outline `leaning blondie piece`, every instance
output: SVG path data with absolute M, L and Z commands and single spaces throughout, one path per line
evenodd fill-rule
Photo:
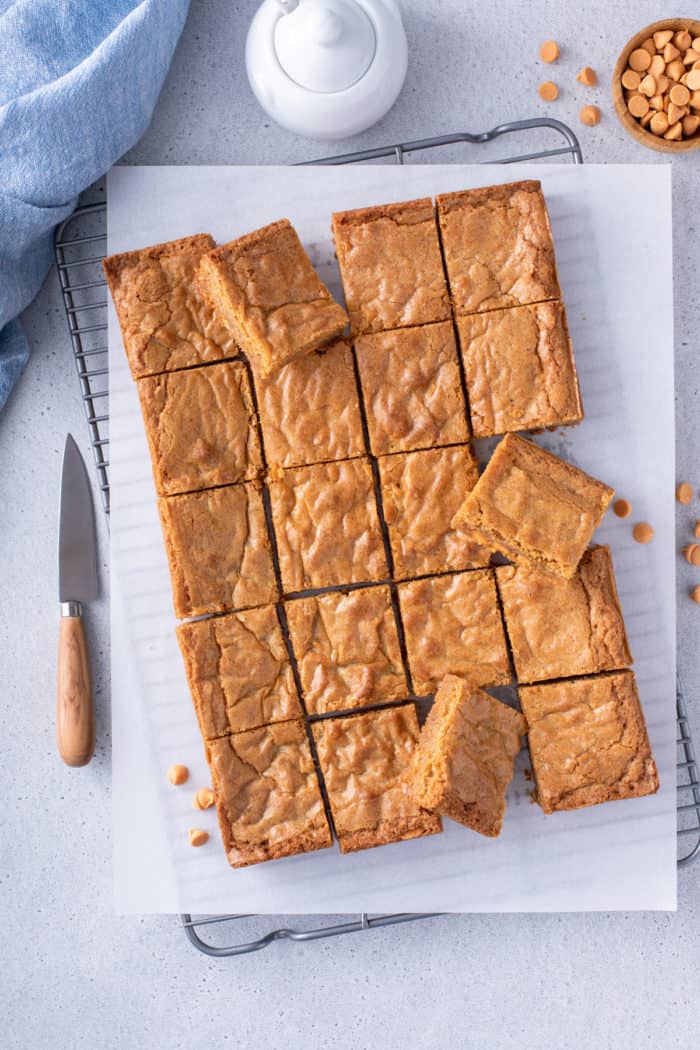
M 206 747 L 223 843 L 229 863 L 236 868 L 330 846 L 332 841 L 307 736 L 302 722 L 295 720 L 262 727 L 207 742 Z
M 424 199 L 365 208 L 333 214 L 332 223 L 337 255 L 353 334 L 418 325 L 448 319 L 450 315 L 449 298 L 441 259 L 436 221 L 432 201 Z
M 625 668 L 632 663 L 623 617 L 619 602 L 609 546 L 597 546 L 585 552 L 574 576 L 567 580 L 536 570 L 525 564 L 499 567 L 495 571 L 517 678 L 524 683 L 585 675 Z
M 441 682 L 412 761 L 411 780 L 415 797 L 421 806 L 440 813 L 486 836 L 495 837 L 500 834 L 506 805 L 505 794 L 513 775 L 515 762 L 526 726 L 522 715 L 463 679 L 448 674 Z
M 527 306 L 458 317 L 457 324 L 468 394 L 472 429 L 474 437 L 485 437 L 515 431 L 540 429 L 578 423 L 584 418 L 577 375 L 563 304 L 557 300 Z
M 374 711 L 360 715 L 317 722 L 312 727 L 316 748 L 341 852 L 346 853 L 439 832 L 443 829 L 439 816 L 423 809 L 413 797 L 407 777 L 412 756 L 418 743 L 419 727 L 413 704 L 382 711 Z
M 528 727 L 528 741 L 537 791 L 537 800 L 545 813 L 574 809 L 603 802 L 652 794 L 658 790 L 659 782 L 633 673 L 628 670 L 596 676 L 521 687 L 518 692 Z
M 301 717 L 302 712 L 291 666 L 275 608 L 266 607 L 178 625 L 177 635 L 202 736 L 207 741 L 257 727 Z
M 158 495 L 168 495 L 253 479 L 262 471 L 262 461 L 248 376 L 244 364 L 235 361 L 143 378 L 137 384 L 151 456 L 155 485 Z
M 195 284 L 195 274 L 202 255 L 216 246 L 209 234 L 198 235 L 108 257 L 103 260 L 103 267 L 119 320 L 125 350 L 133 378 L 193 366 L 237 355 L 238 348 L 230 332 L 210 305 L 204 301 Z
M 464 526 L 471 538 L 511 558 L 569 579 L 574 575 L 582 556 L 614 495 L 614 490 L 563 460 L 515 434 L 508 434 L 500 443 L 476 485 L 470 492 L 453 520 L 455 527 Z
M 443 250 L 453 306 L 456 314 L 472 313 L 560 298 L 561 294 L 556 269 L 554 249 L 549 218 L 540 182 L 535 179 L 507 184 L 444 194 L 436 198 Z
M 320 279 L 289 220 L 283 219 L 218 247 L 202 257 L 198 273 L 200 289 L 217 310 L 249 358 L 256 373 L 264 377 L 269 375 L 288 361 L 324 346 L 342 333 L 348 322 L 347 314 L 332 298 L 327 288 Z

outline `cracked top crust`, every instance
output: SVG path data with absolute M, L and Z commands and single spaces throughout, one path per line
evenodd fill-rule
M 288 721 L 210 741 L 206 744 L 223 844 L 230 864 L 234 868 L 330 846 L 332 841 L 308 741 L 302 721 Z
M 438 811 L 484 835 L 495 837 L 501 832 L 506 803 L 505 794 L 513 776 L 515 759 L 519 752 L 526 725 L 522 715 L 463 679 L 448 674 L 441 682 L 422 732 L 412 763 L 411 778 L 416 798 L 425 808 Z
M 578 381 L 563 304 L 557 300 L 533 305 L 459 317 L 457 323 L 468 394 L 472 429 L 475 437 L 484 437 L 515 431 L 575 424 L 584 419 Z
M 609 546 L 602 546 L 586 551 L 574 576 L 568 581 L 537 571 L 525 565 L 498 567 L 496 575 L 518 680 L 527 683 L 563 677 L 572 677 L 628 667 L 632 661 L 617 592 Z
M 441 818 L 422 809 L 413 797 L 407 777 L 411 758 L 418 742 L 419 730 L 415 709 L 412 704 L 392 709 L 319 722 L 313 725 L 313 734 L 341 851 L 344 853 L 442 831 Z
M 528 725 L 528 738 L 539 803 L 545 813 L 574 809 L 613 800 L 654 794 L 659 788 L 658 774 L 651 750 L 633 672 L 623 671 L 594 677 L 522 687 L 519 691 L 520 700 Z
M 430 197 L 417 200 L 335 213 L 332 222 L 338 260 L 353 334 L 427 323 L 450 318 L 450 303 L 443 268 L 434 211 Z
M 500 443 L 475 486 L 453 520 L 454 526 L 464 526 L 468 536 L 517 561 L 524 561 L 568 579 L 574 575 L 582 556 L 614 495 L 613 489 L 531 442 L 509 433 Z
M 445 261 L 454 309 L 457 314 L 477 312 L 559 298 L 561 294 L 557 276 L 551 228 L 540 181 L 528 180 L 509 184 L 438 195 L 437 206 Z
M 282 478 L 270 481 L 269 488 L 283 587 L 286 593 L 313 588 L 372 581 L 387 578 L 388 570 L 377 510 L 372 472 L 366 458 L 291 469 L 284 472 Z
M 398 591 L 409 663 L 415 691 L 418 695 L 433 693 L 444 675 L 455 674 L 482 686 L 508 683 L 511 677 L 503 627 L 498 606 L 494 577 L 492 571 L 474 571 L 399 584 Z
M 177 634 L 201 732 L 206 741 L 244 730 L 300 717 L 302 713 L 291 666 L 275 609 L 269 607 L 178 625 Z
M 103 267 L 116 309 L 126 353 L 133 378 L 192 366 L 237 355 L 238 348 L 230 332 L 216 312 L 201 296 L 195 285 L 195 274 L 202 255 L 216 246 L 209 234 L 199 234 L 142 249 L 111 256 L 103 260 Z
M 290 634 L 297 661 L 306 710 L 311 714 L 361 707 L 374 702 L 397 700 L 406 697 L 408 688 L 401 658 L 398 634 L 389 588 L 381 586 L 353 590 L 346 593 L 333 593 L 296 600 L 286 605 Z
M 477 463 L 470 446 L 463 445 L 381 457 L 378 462 L 385 519 L 388 527 L 396 579 L 455 570 L 489 566 L 490 551 L 469 540 L 463 531 L 452 528 L 451 521 L 464 499 L 464 494 L 474 486 L 478 477 Z
M 358 392 L 351 350 L 345 342 L 338 342 L 326 350 L 312 353 L 289 362 L 270 378 L 257 380 L 256 387 L 259 412 L 268 464 L 285 467 L 352 458 L 365 453 Z
M 347 314 L 332 298 L 327 288 L 320 279 L 289 220 L 283 219 L 216 248 L 203 256 L 198 273 L 198 281 L 202 292 L 216 308 L 242 347 L 246 351 L 257 374 L 267 376 L 291 359 L 308 353 L 328 343 L 342 333 L 348 322 Z
M 220 612 L 262 605 L 275 601 L 278 596 L 261 492 L 257 485 L 249 483 L 158 499 L 159 509 L 170 570 L 176 616 L 181 619 L 206 613 Z
M 464 442 L 470 438 L 460 378 L 456 344 L 451 321 L 435 324 L 363 336 L 356 339 L 355 350 L 360 376 L 372 452 L 377 455 Z
M 137 383 L 146 432 L 150 447 L 156 491 L 161 495 L 168 495 L 253 479 L 263 469 L 248 375 L 242 362 L 228 362 L 205 367 L 143 378 Z

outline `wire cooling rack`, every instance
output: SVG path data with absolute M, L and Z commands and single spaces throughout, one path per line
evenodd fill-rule
M 104 510 L 109 515 L 109 428 L 107 330 L 107 291 L 101 263 L 107 251 L 105 201 L 80 207 L 55 232 L 55 257 Z M 477 147 L 479 163 L 512 163 L 542 160 L 583 164 L 582 152 L 575 134 L 563 123 L 546 117 L 504 124 L 483 133 L 463 132 L 388 145 L 308 162 L 312 164 L 333 165 L 389 161 L 401 165 L 407 160 L 448 162 L 476 160 L 465 147 Z M 279 926 L 280 917 L 254 915 L 180 916 L 188 941 L 203 953 L 217 957 L 242 955 L 258 951 L 279 940 L 311 941 L 434 917 L 437 913 L 403 913 L 372 916 L 365 914 L 319 924 L 317 916 L 309 917 L 310 926 L 297 916 L 292 927 Z M 677 683 L 678 866 L 687 865 L 700 854 L 700 780 L 681 684 Z M 524 145 L 522 151 L 502 156 L 486 154 L 500 147 L 501 140 Z

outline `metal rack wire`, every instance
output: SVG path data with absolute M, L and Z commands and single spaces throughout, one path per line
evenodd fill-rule
M 101 262 L 107 251 L 105 201 L 80 207 L 55 232 L 55 257 L 104 509 L 109 515 L 109 431 L 107 327 L 107 293 Z M 479 163 L 512 163 L 542 160 L 583 164 L 581 149 L 575 134 L 563 123 L 547 118 L 506 123 L 483 133 L 463 132 L 394 144 L 309 162 L 313 164 L 332 165 L 390 161 L 399 165 L 414 154 L 442 161 L 454 159 L 454 149 L 460 150 L 462 162 L 475 159 L 463 155 L 465 146 L 479 147 Z M 293 927 L 275 926 L 261 933 L 259 925 L 278 922 L 280 917 L 240 915 L 180 917 L 187 938 L 199 951 L 214 957 L 242 955 L 258 951 L 279 940 L 310 941 L 433 917 L 438 913 L 404 913 L 372 916 L 362 913 L 347 920 L 318 923 L 318 916 L 309 928 L 299 928 L 298 916 Z M 688 864 L 700 854 L 700 780 L 682 689 L 677 683 L 678 865 Z M 504 139 L 517 141 L 525 135 L 528 148 L 508 156 L 483 158 L 483 147 Z

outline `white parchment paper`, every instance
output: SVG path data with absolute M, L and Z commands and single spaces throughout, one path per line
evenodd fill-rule
M 157 513 L 149 457 L 135 387 L 130 378 L 113 309 L 110 318 L 113 806 L 116 908 L 122 912 L 195 912 L 322 913 L 410 911 L 528 911 L 675 908 L 675 630 L 673 344 L 670 168 L 659 166 L 418 166 L 401 168 L 378 166 L 303 169 L 284 167 L 118 167 L 108 175 L 108 251 L 119 252 L 206 230 L 222 242 L 281 217 L 290 217 L 330 290 L 341 295 L 330 230 L 330 212 L 521 178 L 541 178 L 552 219 L 560 275 L 581 382 L 587 420 L 577 428 L 537 437 L 538 441 L 615 487 L 633 506 L 633 517 L 622 522 L 609 513 L 595 539 L 611 545 L 642 700 L 662 783 L 659 795 L 545 817 L 530 801 L 526 752 L 520 754 L 501 837 L 493 842 L 446 820 L 444 834 L 342 857 L 336 848 L 234 871 L 227 867 L 213 811 L 197 814 L 190 805 L 194 788 L 208 783 L 208 773 L 175 636 L 169 577 Z M 193 773 L 187 788 L 172 788 L 165 777 L 170 762 L 185 762 Z M 632 542 L 631 523 L 641 519 L 654 523 L 655 543 L 643 547 Z M 204 849 L 191 849 L 186 832 L 190 826 L 207 827 L 213 839 Z

